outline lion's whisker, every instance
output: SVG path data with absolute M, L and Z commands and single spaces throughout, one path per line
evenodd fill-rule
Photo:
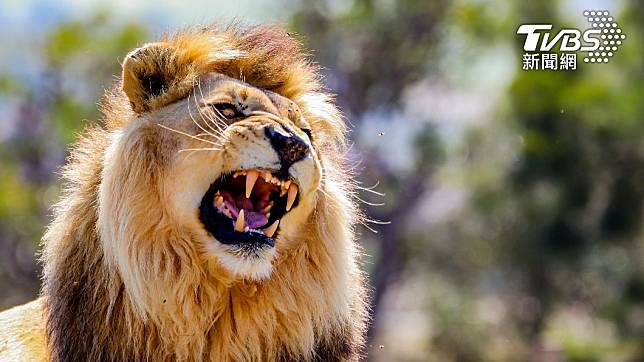
M 355 186 L 357 189 L 365 191 L 370 193 L 373 194 L 384 197 L 385 195 L 386 194 L 373 190 L 373 189 L 379 185 L 379 181 L 377 181 L 376 184 L 370 187 L 365 187 L 361 186 L 356 183 Z
M 217 128 L 218 129 L 214 129 L 210 124 L 213 123 L 208 116 L 204 117 L 204 113 L 199 106 L 199 105 L 198 101 L 196 97 L 196 93 L 193 92 L 195 105 L 199 113 L 201 119 L 203 120 L 207 127 L 221 137 L 224 137 L 223 129 L 216 124 Z M 198 83 L 197 86 L 201 95 L 202 100 L 204 97 L 200 83 Z
M 205 114 L 205 118 L 204 120 L 207 124 L 212 123 L 219 130 L 219 134 L 223 137 L 225 137 L 224 133 L 225 127 L 226 129 L 226 124 L 223 119 L 222 119 L 218 117 L 215 119 L 208 114 Z M 204 97 L 201 85 L 199 82 L 198 87 L 198 88 L 201 94 L 203 100 Z M 200 112 L 202 118 L 203 120 L 204 116 L 203 112 Z M 215 109 L 216 112 L 219 113 L 219 110 Z M 210 84 L 209 86 L 209 93 L 210 91 Z M 209 128 L 211 128 L 212 129 L 213 128 L 209 126 Z M 196 98 L 195 101 L 196 103 Z
M 375 188 L 379 186 L 380 182 L 381 181 L 377 180 L 374 185 L 367 187 L 364 188 L 366 189 L 373 190 Z M 356 180 L 355 183 L 358 184 L 362 184 L 362 182 Z
M 222 151 L 222 149 L 220 148 L 189 148 L 185 149 L 182 149 L 178 151 L 179 153 L 189 151 Z
M 206 133 L 214 138 L 218 137 L 214 134 L 213 134 L 207 130 L 198 122 L 197 121 L 193 115 L 191 109 L 189 102 L 188 104 L 188 112 L 191 119 L 194 124 L 200 129 Z M 196 95 L 195 96 L 195 105 L 198 111 L 200 112 L 199 106 L 197 102 Z
M 207 151 L 211 152 L 216 151 L 222 151 L 222 149 L 216 148 L 193 148 L 189 149 L 182 149 L 178 151 L 178 153 L 191 152 L 187 154 L 185 158 L 186 159 L 190 158 L 194 153 L 201 151 Z
M 355 198 L 361 202 L 367 205 L 372 206 L 383 206 L 386 204 L 384 203 L 375 203 L 369 202 L 365 200 L 364 200 L 356 195 L 354 195 Z
M 219 144 L 211 141 L 205 140 L 201 138 L 197 137 L 181 131 L 177 130 L 161 124 L 156 124 L 160 127 L 172 132 L 174 132 L 185 136 L 202 142 L 211 144 L 217 146 L 219 146 Z
M 203 128 L 199 122 L 197 122 L 197 121 L 192 113 L 191 109 L 190 102 L 188 102 L 188 112 L 191 119 L 194 124 L 200 129 L 210 136 L 216 139 L 218 138 L 216 135 Z M 196 109 L 200 112 L 199 106 L 195 96 L 195 105 Z M 187 98 L 190 99 L 190 97 Z
M 221 132 L 223 137 L 225 137 L 224 132 L 225 128 L 226 130 L 227 125 L 223 116 L 218 109 L 214 108 L 211 108 L 211 113 L 202 114 L 202 117 L 205 116 L 207 121 L 208 121 L 216 127 Z M 201 86 L 200 88 L 200 93 L 201 91 Z
M 215 117 L 216 118 L 212 120 L 212 122 L 219 126 L 219 124 L 218 122 L 222 123 L 224 126 L 226 125 L 225 118 L 218 109 L 215 108 L 213 111 L 213 117 Z
M 382 221 L 374 219 L 368 218 L 367 219 L 366 217 L 365 222 L 378 225 L 390 225 L 391 223 L 391 221 Z
M 378 234 L 378 231 L 372 228 L 364 222 L 362 222 L 358 223 L 367 229 L 375 234 Z

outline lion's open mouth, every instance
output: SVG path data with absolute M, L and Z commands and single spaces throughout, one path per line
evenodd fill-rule
M 202 200 L 200 207 L 200 218 L 207 231 L 220 242 L 224 244 L 256 244 L 273 246 L 279 230 L 279 224 L 282 217 L 298 204 L 298 186 L 293 180 L 276 177 L 271 171 L 258 169 L 236 171 L 222 176 L 212 184 Z

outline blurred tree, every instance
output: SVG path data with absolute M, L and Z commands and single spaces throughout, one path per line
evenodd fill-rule
M 316 58 L 324 67 L 333 70 L 326 74 L 327 82 L 338 96 L 338 102 L 357 130 L 365 116 L 381 113 L 388 120 L 390 114 L 402 113 L 401 104 L 403 93 L 410 85 L 426 76 L 436 40 L 436 31 L 447 8 L 447 2 L 410 0 L 383 2 L 368 0 L 356 0 L 345 4 L 345 8 L 332 10 L 333 2 L 305 1 L 292 17 L 292 26 L 303 35 L 308 48 L 316 50 Z M 373 297 L 372 304 L 376 317 L 371 323 L 370 340 L 377 327 L 380 303 L 388 288 L 400 275 L 406 262 L 408 236 L 405 230 L 407 221 L 415 211 L 418 203 L 431 187 L 432 175 L 440 159 L 440 143 L 430 126 L 426 125 L 417 137 L 419 148 L 416 162 L 411 172 L 400 173 L 390 167 L 389 162 L 376 152 L 372 152 L 356 140 L 366 179 L 379 183 L 378 190 L 385 190 L 387 196 L 384 208 L 378 203 L 365 202 L 367 216 L 374 220 L 389 223 L 386 227 L 374 227 L 381 233 L 374 251 L 376 261 L 372 268 Z M 381 142 L 388 143 L 388 137 L 383 137 Z M 364 188 L 364 194 L 369 193 L 370 189 Z
M 509 111 L 498 126 L 516 134 L 519 140 L 509 168 L 497 179 L 472 181 L 472 208 L 460 215 L 465 220 L 452 241 L 457 242 L 481 238 L 494 250 L 492 262 L 477 269 L 480 274 L 502 273 L 500 283 L 487 291 L 503 297 L 505 308 L 520 340 L 518 351 L 511 360 L 543 360 L 549 351 L 555 353 L 555 360 L 580 361 L 638 361 L 644 359 L 643 288 L 644 239 L 642 233 L 642 206 L 644 202 L 644 150 L 642 146 L 644 105 L 638 99 L 644 97 L 643 77 L 644 68 L 640 56 L 644 48 L 641 43 L 633 40 L 642 37 L 644 8 L 641 2 L 631 1 L 617 18 L 627 31 L 630 39 L 608 66 L 579 67 L 576 72 L 519 71 L 508 91 Z M 559 23 L 556 2 L 536 3 L 517 4 L 517 23 Z M 468 154 L 490 156 L 490 143 L 499 142 L 498 129 L 494 127 L 491 134 L 482 129 L 469 134 Z M 517 38 L 516 54 L 522 53 L 523 39 Z M 485 347 L 480 345 L 474 361 L 485 355 Z M 484 159 L 474 156 L 470 161 L 473 168 Z M 452 258 L 459 253 L 448 251 Z
M 428 285 L 434 335 L 427 354 L 441 360 L 469 361 L 492 360 L 524 361 L 551 358 L 579 361 L 642 359 L 642 324 L 632 319 L 642 313 L 642 205 L 644 193 L 641 108 L 642 80 L 641 44 L 629 43 L 609 66 L 581 67 L 575 72 L 517 72 L 499 112 L 501 117 L 491 125 L 468 132 L 463 147 L 466 164 L 462 170 L 472 201 L 452 220 L 435 227 L 431 237 L 426 227 L 418 236 L 407 222 L 417 211 L 418 203 L 432 190 L 431 178 L 441 154 L 439 141 L 434 136 L 417 143 L 418 163 L 407 175 L 389 167 L 384 157 L 356 139 L 356 147 L 364 157 L 364 179 L 381 181 L 379 189 L 387 192 L 387 207 L 364 206 L 369 216 L 393 222 L 379 229 L 371 275 L 374 288 L 374 332 L 388 312 L 379 308 L 387 289 L 419 264 L 433 282 L 445 281 L 451 286 Z M 516 3 L 500 17 L 491 7 L 475 2 L 462 1 L 452 4 L 411 1 L 354 1 L 339 10 L 336 2 L 306 2 L 293 16 L 294 27 L 301 32 L 321 64 L 330 70 L 326 77 L 358 133 L 366 127 L 361 123 L 375 112 L 386 116 L 401 112 L 406 89 L 437 70 L 430 65 L 441 60 L 435 52 L 448 25 L 440 20 L 447 17 L 470 41 L 491 46 L 499 42 L 514 42 L 516 55 L 522 51 L 515 33 L 517 24 L 532 22 L 560 23 L 558 1 Z M 633 39 L 642 38 L 642 4 L 632 1 L 618 18 Z M 578 330 L 566 330 L 566 318 L 572 314 L 576 323 L 588 318 L 590 338 L 581 338 Z M 499 303 L 500 320 L 494 324 L 483 321 L 477 311 Z M 508 148 L 500 149 L 499 143 L 511 146 L 513 155 L 506 163 Z M 596 331 L 603 325 L 613 331 L 606 336 Z M 449 297 L 464 300 L 454 306 Z M 507 2 L 497 3 L 508 9 Z
M 133 24 L 119 24 L 112 21 L 105 12 L 99 12 L 93 16 L 82 20 L 62 23 L 50 31 L 44 42 L 33 41 L 35 52 L 42 62 L 42 68 L 29 69 L 30 74 L 41 74 L 32 83 L 20 78 L 16 71 L 0 74 L 0 98 L 4 104 L 13 105 L 13 111 L 3 111 L 5 127 L 10 131 L 0 138 L 0 262 L 0 289 L 12 292 L 0 295 L 0 309 L 32 299 L 39 289 L 39 268 L 36 264 L 34 256 L 48 218 L 48 211 L 58 194 L 56 170 L 63 164 L 68 144 L 87 119 L 95 119 L 99 116 L 96 101 L 103 89 L 111 83 L 111 77 L 119 71 L 118 58 L 142 40 L 146 32 L 144 28 Z M 23 64 L 35 63 L 23 58 Z

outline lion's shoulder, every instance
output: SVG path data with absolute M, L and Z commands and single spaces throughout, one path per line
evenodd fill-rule
M 0 313 L 0 361 L 42 361 L 46 360 L 46 354 L 44 324 L 42 304 L 42 299 L 37 299 L 31 302 L 10 309 Z

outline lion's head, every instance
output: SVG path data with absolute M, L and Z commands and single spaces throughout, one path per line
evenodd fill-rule
M 87 352 L 96 356 L 112 353 L 128 356 L 228 359 L 281 358 L 309 359 L 315 356 L 334 355 L 350 358 L 360 343 L 364 323 L 362 281 L 356 265 L 353 226 L 357 221 L 350 175 L 345 166 L 345 126 L 329 95 L 321 87 L 316 69 L 289 34 L 269 27 L 215 29 L 211 27 L 182 32 L 129 52 L 124 61 L 120 88 L 108 94 L 103 103 L 104 127 L 88 131 L 75 150 L 65 173 L 70 185 L 46 237 L 44 295 L 49 299 L 48 334 L 56 355 L 65 357 L 80 347 L 68 337 L 91 338 L 102 348 Z M 88 304 L 90 323 L 78 324 L 63 313 L 82 313 L 79 299 Z M 119 321 L 113 334 L 101 323 L 115 318 Z M 103 333 L 81 336 L 94 322 Z M 148 344 L 136 347 L 122 337 Z

